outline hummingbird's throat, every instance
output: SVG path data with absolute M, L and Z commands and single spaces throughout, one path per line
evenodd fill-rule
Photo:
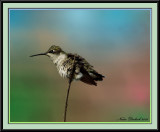
M 66 59 L 67 56 L 65 54 L 61 54 L 59 55 L 54 55 L 51 57 L 50 57 L 54 64 L 58 65 L 62 65 L 62 64 Z

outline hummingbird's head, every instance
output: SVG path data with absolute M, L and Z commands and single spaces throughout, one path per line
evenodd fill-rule
M 52 45 L 48 50 L 47 52 L 34 55 L 30 56 L 31 57 L 42 55 L 46 55 L 52 58 L 54 58 L 59 55 L 60 55 L 61 52 L 63 52 L 61 48 L 58 46 Z
M 59 46 L 52 45 L 46 53 L 47 53 L 47 55 L 54 54 L 58 54 L 63 51 L 62 50 Z

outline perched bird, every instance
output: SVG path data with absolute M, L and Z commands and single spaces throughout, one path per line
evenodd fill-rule
M 73 77 L 73 80 L 79 80 L 83 82 L 88 84 L 97 86 L 96 80 L 97 81 L 102 81 L 104 77 L 104 76 L 100 74 L 93 69 L 93 66 L 88 63 L 85 59 L 80 56 L 76 54 L 67 53 L 65 52 L 58 46 L 52 45 L 47 52 L 30 56 L 31 57 L 42 55 L 45 55 L 49 57 L 53 62 L 56 66 L 59 73 L 62 77 L 70 79 L 71 73 L 73 69 L 73 62 L 75 65 L 75 69 Z

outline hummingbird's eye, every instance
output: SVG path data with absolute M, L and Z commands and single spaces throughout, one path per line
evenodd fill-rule
M 52 50 L 50 50 L 49 53 L 54 53 L 54 51 Z

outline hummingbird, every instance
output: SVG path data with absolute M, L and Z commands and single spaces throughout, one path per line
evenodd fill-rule
M 88 63 L 84 58 L 77 54 L 67 53 L 60 48 L 59 46 L 53 45 L 48 49 L 48 51 L 47 52 L 33 55 L 29 56 L 31 57 L 43 55 L 48 56 L 55 65 L 61 77 L 65 78 L 70 79 L 72 70 L 73 70 L 73 62 L 75 65 L 73 79 L 74 80 L 78 81 L 79 80 L 85 83 L 90 85 L 94 85 L 97 86 L 96 80 L 97 81 L 102 81 L 104 77 L 104 76 L 100 74 L 95 70 L 94 71 L 93 66 Z

